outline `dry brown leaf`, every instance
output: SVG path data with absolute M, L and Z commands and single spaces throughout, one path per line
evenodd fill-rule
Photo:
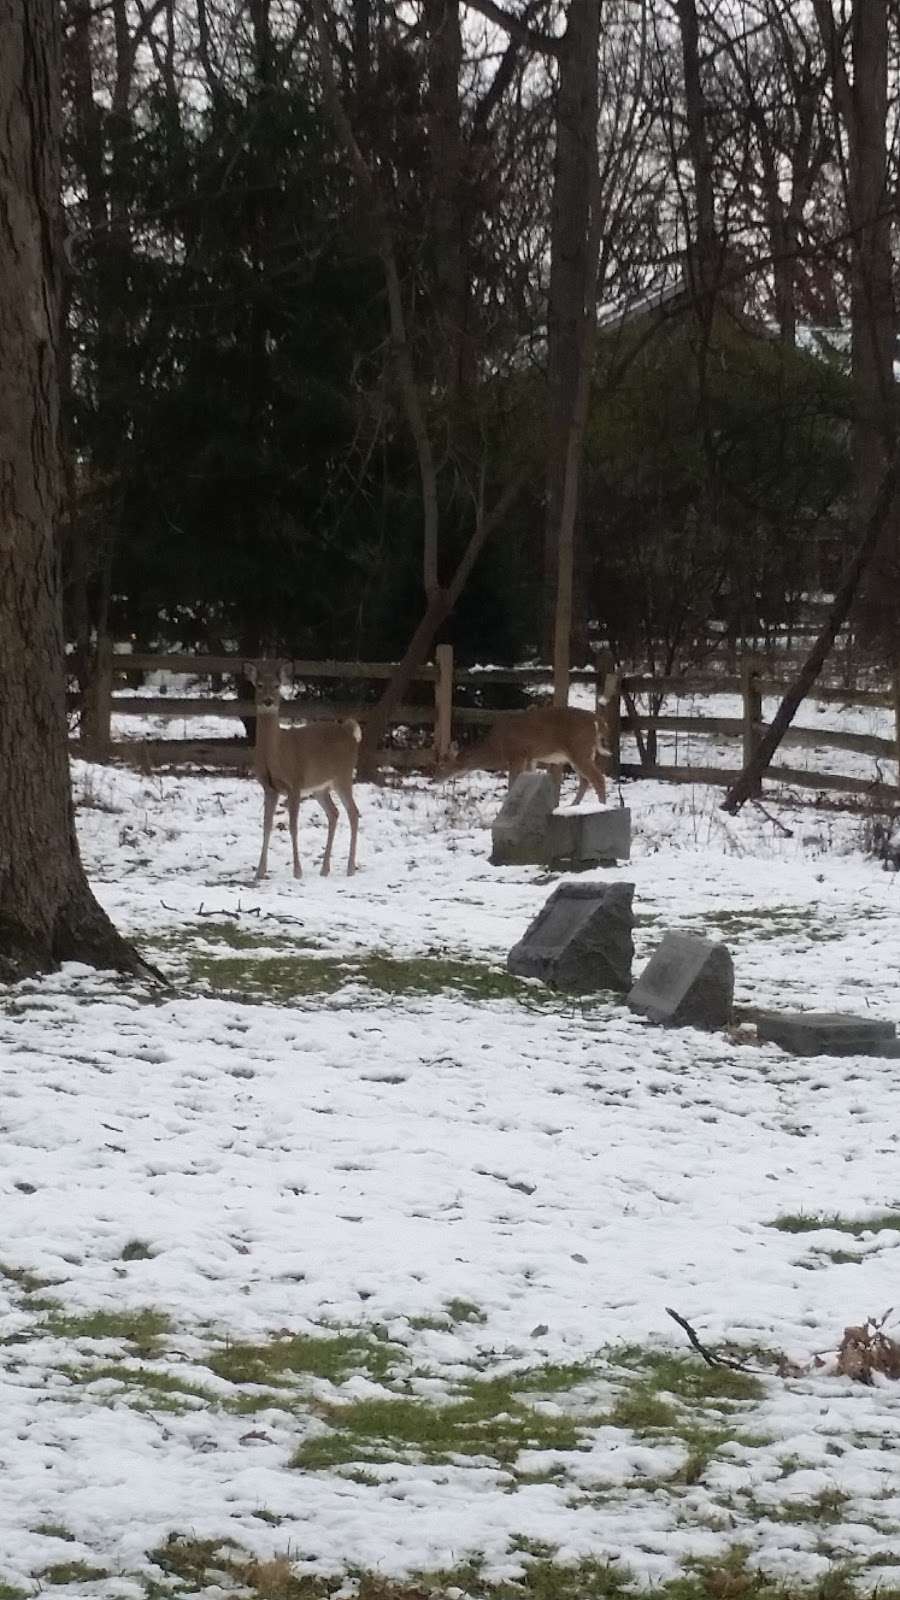
M 862 1325 L 845 1328 L 837 1356 L 837 1373 L 870 1386 L 873 1381 L 873 1374 L 878 1373 L 891 1379 L 900 1379 L 900 1344 L 885 1333 L 882 1320 L 869 1319 Z

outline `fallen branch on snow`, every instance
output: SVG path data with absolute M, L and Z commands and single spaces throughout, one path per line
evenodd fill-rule
M 685 1331 L 692 1346 L 710 1367 L 722 1367 L 746 1373 L 761 1373 L 762 1369 L 753 1367 L 746 1363 L 707 1349 L 701 1342 L 691 1324 L 672 1308 L 665 1307 L 667 1314 Z

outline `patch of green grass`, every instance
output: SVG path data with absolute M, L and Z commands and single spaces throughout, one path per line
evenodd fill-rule
M 592 1361 L 565 1364 L 549 1363 L 538 1364 L 514 1373 L 500 1381 L 503 1386 L 513 1388 L 517 1392 L 545 1394 L 571 1390 L 596 1375 L 597 1367 Z M 477 1380 L 474 1386 L 484 1387 L 486 1383 L 498 1380 Z
M 146 934 L 141 942 L 157 949 L 192 950 L 199 941 L 209 944 L 219 944 L 232 950 L 247 952 L 258 950 L 313 950 L 321 947 L 313 937 L 295 934 L 287 930 L 266 932 L 259 924 L 245 925 L 232 920 L 202 919 L 178 927 Z
M 0 1263 L 0 1276 L 13 1283 L 26 1294 L 30 1294 L 45 1288 L 49 1286 L 50 1280 L 44 1279 L 33 1273 L 27 1268 L 14 1266 L 4 1263 Z
M 796 1264 L 813 1270 L 823 1266 L 828 1262 L 832 1264 L 859 1264 L 866 1259 L 865 1253 L 838 1249 L 833 1250 L 819 1250 L 813 1251 L 810 1257 Z
M 804 1213 L 782 1214 L 767 1225 L 778 1231 L 793 1234 L 806 1234 L 825 1230 L 838 1231 L 858 1238 L 869 1232 L 875 1233 L 900 1231 L 900 1212 L 876 1213 L 867 1217 L 851 1218 L 835 1213 Z
M 483 1325 L 487 1322 L 487 1316 L 476 1303 L 460 1298 L 453 1298 L 446 1303 L 447 1315 L 452 1323 L 471 1323 Z
M 358 1600 L 460 1600 L 461 1596 L 477 1600 L 863 1600 L 846 1566 L 835 1564 L 813 1584 L 783 1583 L 750 1564 L 747 1548 L 737 1545 L 720 1556 L 690 1560 L 675 1580 L 648 1588 L 638 1588 L 629 1569 L 617 1560 L 587 1559 L 573 1564 L 558 1561 L 552 1546 L 524 1534 L 510 1542 L 525 1559 L 520 1577 L 491 1582 L 484 1577 L 484 1560 L 475 1554 L 452 1568 L 411 1574 L 407 1579 L 391 1579 L 364 1570 L 326 1578 L 294 1574 L 289 1557 L 279 1556 L 270 1561 L 257 1562 L 231 1540 L 204 1540 L 176 1532 L 149 1556 L 182 1591 L 199 1592 L 217 1586 L 230 1594 L 234 1585 L 250 1600 L 326 1600 L 351 1579 Z M 151 1588 L 152 1580 L 145 1580 L 150 1595 L 171 1595 L 171 1588 Z M 898 1591 L 878 1590 L 879 1600 L 898 1600 Z
M 166 1314 L 151 1308 L 138 1308 L 128 1311 L 98 1311 L 90 1313 L 72 1313 L 59 1306 L 49 1308 L 45 1323 L 46 1331 L 56 1337 L 74 1340 L 115 1340 L 132 1345 L 138 1353 L 149 1354 L 156 1350 L 160 1339 L 171 1330 L 170 1319 Z
M 825 1489 L 808 1501 L 782 1501 L 774 1514 L 774 1520 L 795 1524 L 816 1523 L 830 1524 L 843 1521 L 844 1511 L 850 1499 L 849 1495 L 836 1489 Z
M 473 1001 L 516 1000 L 528 1006 L 561 1003 L 548 990 L 546 994 L 497 966 L 474 960 L 435 956 L 398 958 L 376 952 L 359 959 L 327 957 L 277 956 L 240 959 L 216 957 L 199 951 L 188 958 L 190 980 L 214 990 L 259 995 L 286 1003 L 308 996 L 331 996 L 350 984 L 361 984 L 379 994 L 433 996 L 451 991 Z
M 790 936 L 807 938 L 814 942 L 834 941 L 844 937 L 844 927 L 836 920 L 823 922 L 817 907 L 788 906 L 767 906 L 756 911 L 744 909 L 721 909 L 708 912 L 699 919 L 705 927 L 714 927 L 724 935 L 739 939 L 746 935 L 756 940 L 772 940 Z
M 150 1552 L 150 1559 L 182 1587 L 175 1593 L 206 1591 L 213 1588 L 228 1595 L 228 1600 L 236 1600 L 235 1589 L 249 1600 L 324 1600 L 338 1585 L 336 1581 L 307 1575 L 295 1575 L 290 1556 L 277 1556 L 269 1560 L 256 1560 L 228 1538 L 220 1541 L 196 1539 L 191 1535 L 171 1534 L 164 1545 Z M 154 1591 L 161 1597 L 173 1594 L 171 1587 Z
M 687 1451 L 684 1462 L 672 1475 L 669 1481 L 673 1484 L 690 1486 L 701 1482 L 711 1462 L 722 1446 L 733 1439 L 733 1433 L 699 1426 L 694 1428 L 682 1426 L 679 1430 L 679 1436 Z
M 0 1581 L 0 1600 L 30 1600 L 29 1593 L 20 1587 Z
M 289 1377 L 308 1376 L 339 1383 L 360 1370 L 378 1382 L 385 1378 L 397 1357 L 397 1348 L 386 1341 L 377 1339 L 370 1333 L 351 1333 L 328 1336 L 297 1335 L 289 1338 L 275 1338 L 265 1343 L 227 1344 L 207 1357 L 206 1365 L 220 1377 L 234 1384 L 273 1385 Z
M 108 1569 L 92 1566 L 84 1562 L 77 1560 L 71 1562 L 54 1564 L 44 1570 L 40 1575 L 43 1583 L 55 1586 L 106 1580 L 111 1574 Z
M 759 1567 L 750 1565 L 747 1547 L 735 1546 L 720 1558 L 697 1558 L 686 1563 L 684 1575 L 662 1586 L 656 1593 L 660 1600 L 860 1600 L 849 1569 L 844 1564 L 835 1564 L 823 1576 L 809 1584 L 783 1582 L 770 1577 Z M 881 1600 L 888 1600 L 889 1591 L 878 1590 Z
M 168 1535 L 165 1544 L 148 1551 L 148 1558 L 167 1575 L 197 1591 L 209 1585 L 211 1574 L 225 1572 L 232 1576 L 236 1559 L 241 1556 L 240 1547 L 231 1538 L 213 1539 L 199 1539 L 187 1534 L 173 1532 Z
M 612 1352 L 612 1358 L 617 1365 L 636 1368 L 641 1375 L 639 1384 L 652 1392 L 663 1392 L 691 1405 L 756 1400 L 763 1396 L 764 1388 L 756 1376 L 726 1367 L 711 1367 L 697 1357 L 681 1353 L 649 1350 L 639 1347 L 623 1347 Z
M 74 1542 L 76 1537 L 65 1525 L 52 1523 L 40 1523 L 30 1530 L 34 1533 L 46 1537 L 56 1538 L 68 1542 Z
M 674 1406 L 662 1399 L 645 1385 L 635 1385 L 633 1389 L 617 1399 L 608 1415 L 607 1421 L 613 1426 L 629 1430 L 639 1434 L 658 1430 L 674 1431 L 678 1428 L 679 1415 Z
M 148 1260 L 153 1258 L 153 1253 L 149 1245 L 144 1241 L 137 1239 L 132 1239 L 127 1242 L 122 1250 L 120 1260 L 128 1262 L 138 1260 Z
M 398 1452 L 411 1451 L 430 1462 L 444 1461 L 455 1456 L 483 1456 L 508 1465 L 525 1449 L 573 1451 L 581 1445 L 581 1425 L 572 1418 L 545 1414 L 519 1399 L 517 1376 L 505 1380 L 471 1381 L 462 1397 L 437 1404 L 417 1398 L 364 1399 L 345 1405 L 323 1407 L 322 1416 L 332 1426 L 330 1433 L 304 1441 L 293 1456 L 292 1465 L 312 1471 L 340 1464 L 396 1459 Z
M 64 1366 L 58 1370 L 76 1384 L 87 1386 L 100 1382 L 115 1382 L 125 1392 L 124 1398 L 141 1409 L 166 1411 L 178 1413 L 195 1408 L 187 1403 L 196 1399 L 210 1405 L 217 1405 L 217 1397 L 209 1390 L 171 1374 L 146 1367 L 130 1367 L 122 1363 L 108 1363 L 103 1365 L 78 1367 Z

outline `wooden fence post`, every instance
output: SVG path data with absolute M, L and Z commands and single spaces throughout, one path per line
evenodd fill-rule
M 454 672 L 454 653 L 452 644 L 439 644 L 436 649 L 435 710 L 434 739 L 434 761 L 437 766 L 449 756 L 452 737 L 453 682 Z
M 619 776 L 621 755 L 621 674 L 616 670 L 606 673 L 603 683 L 603 694 L 605 702 L 604 715 L 606 735 L 604 741 L 609 752 L 609 775 L 616 780 Z
M 741 684 L 743 731 L 743 764 L 745 768 L 751 760 L 762 737 L 762 697 L 759 687 L 758 665 L 752 657 L 744 657 L 741 662 Z M 755 785 L 754 793 L 758 794 L 762 793 L 762 783 L 760 778 Z
M 86 744 L 88 758 L 98 761 L 109 759 L 112 738 L 111 729 L 114 654 L 112 640 L 105 634 L 98 639 L 92 673 L 88 685 L 82 714 L 81 737 Z

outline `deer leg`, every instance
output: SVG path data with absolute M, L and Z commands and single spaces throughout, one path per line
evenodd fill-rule
M 302 867 L 299 854 L 298 841 L 298 819 L 300 799 L 300 792 L 290 792 L 287 799 L 289 820 L 289 828 L 292 846 L 293 862 L 293 875 L 295 879 L 302 879 Z
M 278 797 L 278 791 L 266 785 L 264 789 L 264 809 L 262 849 L 256 873 L 256 880 L 260 881 L 266 877 L 268 852 L 269 844 Z
M 326 847 L 320 875 L 325 876 L 329 875 L 333 842 L 339 814 L 338 809 L 329 791 L 320 791 L 315 797 L 326 815 L 328 828 Z
M 351 784 L 347 785 L 338 789 L 338 793 L 347 815 L 350 827 L 350 846 L 348 858 L 347 875 L 353 875 L 357 869 L 356 862 L 356 848 L 360 813 L 354 799 Z
M 601 804 L 606 805 L 606 787 L 605 778 L 602 770 L 596 761 L 590 759 L 575 767 L 582 781 L 582 787 L 577 803 L 579 803 L 589 783 L 593 787 Z

